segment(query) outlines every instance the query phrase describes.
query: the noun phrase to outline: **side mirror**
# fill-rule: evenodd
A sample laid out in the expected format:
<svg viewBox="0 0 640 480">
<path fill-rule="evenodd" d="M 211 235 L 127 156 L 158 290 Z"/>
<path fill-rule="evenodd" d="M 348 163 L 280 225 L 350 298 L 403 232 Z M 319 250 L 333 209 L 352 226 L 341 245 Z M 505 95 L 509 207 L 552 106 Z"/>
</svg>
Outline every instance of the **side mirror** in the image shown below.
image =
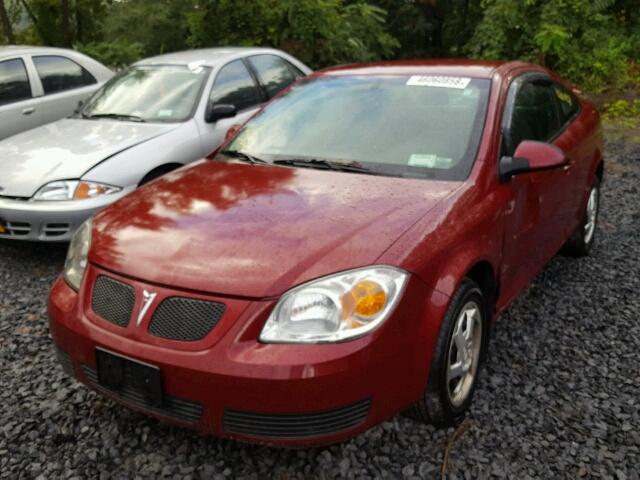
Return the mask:
<svg viewBox="0 0 640 480">
<path fill-rule="evenodd" d="M 234 117 L 237 113 L 237 109 L 235 105 L 229 104 L 215 104 L 208 107 L 206 114 L 205 119 L 207 123 L 214 123 L 221 119 Z"/>
<path fill-rule="evenodd" d="M 74 109 L 74 113 L 79 113 L 82 109 L 85 104 L 85 100 L 79 100 L 77 104 L 77 106 L 75 110 Z"/>
<path fill-rule="evenodd" d="M 508 180 L 515 175 L 526 173 L 552 169 L 564 166 L 567 162 L 567 158 L 562 150 L 554 145 L 542 142 L 526 140 L 519 144 L 515 152 L 513 157 L 501 157 L 499 164 L 499 171 L 500 181 L 503 182 Z"/>
</svg>

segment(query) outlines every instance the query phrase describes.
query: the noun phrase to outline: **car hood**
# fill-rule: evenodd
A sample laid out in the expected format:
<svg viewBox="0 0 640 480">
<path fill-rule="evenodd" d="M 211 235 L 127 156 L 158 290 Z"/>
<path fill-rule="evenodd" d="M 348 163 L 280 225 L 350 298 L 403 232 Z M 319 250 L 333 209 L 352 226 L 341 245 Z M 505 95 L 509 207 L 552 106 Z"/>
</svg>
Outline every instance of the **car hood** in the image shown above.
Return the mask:
<svg viewBox="0 0 640 480">
<path fill-rule="evenodd" d="M 196 291 L 255 298 L 266 298 L 279 295 L 296 284 L 331 273 L 372 264 L 404 232 L 457 187 L 458 183 L 406 179 L 300 168 L 254 165 L 237 162 L 202 161 L 173 172 L 138 190 L 102 211 L 95 219 L 90 261 L 105 268 L 152 283 Z"/>
<path fill-rule="evenodd" d="M 98 163 L 126 149 L 168 132 L 178 126 L 174 124 L 151 124 L 103 120 L 65 119 L 10 137 L 0 143 L 0 194 L 5 196 L 30 197 L 41 187 L 48 182 L 58 180 L 79 178 Z"/>
</svg>

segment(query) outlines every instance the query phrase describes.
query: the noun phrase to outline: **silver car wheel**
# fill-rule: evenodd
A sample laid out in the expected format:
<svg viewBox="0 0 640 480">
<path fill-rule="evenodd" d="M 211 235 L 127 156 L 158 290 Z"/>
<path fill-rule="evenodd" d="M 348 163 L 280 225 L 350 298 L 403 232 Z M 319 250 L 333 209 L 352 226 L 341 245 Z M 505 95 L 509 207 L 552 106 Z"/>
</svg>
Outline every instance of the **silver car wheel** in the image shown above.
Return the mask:
<svg viewBox="0 0 640 480">
<path fill-rule="evenodd" d="M 447 367 L 446 371 L 447 389 L 450 402 L 454 407 L 458 407 L 466 401 L 474 385 L 481 352 L 483 330 L 482 311 L 480 306 L 474 301 L 469 301 L 462 309 L 456 321 L 449 343 Z"/>
<path fill-rule="evenodd" d="M 588 201 L 586 209 L 586 221 L 584 227 L 584 243 L 589 244 L 593 237 L 595 231 L 598 209 L 598 190 L 595 185 L 591 190 Z"/>
</svg>

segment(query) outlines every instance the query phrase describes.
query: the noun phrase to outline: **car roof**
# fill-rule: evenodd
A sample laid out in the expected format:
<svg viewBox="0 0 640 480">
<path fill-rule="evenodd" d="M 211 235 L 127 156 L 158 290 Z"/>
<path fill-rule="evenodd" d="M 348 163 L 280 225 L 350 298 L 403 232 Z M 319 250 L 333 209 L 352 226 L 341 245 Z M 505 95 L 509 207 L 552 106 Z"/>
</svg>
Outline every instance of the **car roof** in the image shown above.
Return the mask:
<svg viewBox="0 0 640 480">
<path fill-rule="evenodd" d="M 197 49 L 175 52 L 152 57 L 141 60 L 135 63 L 135 65 L 182 64 L 200 63 L 205 66 L 213 66 L 228 59 L 254 54 L 267 53 L 281 53 L 277 50 L 268 48 L 240 47 L 222 47 L 216 48 Z"/>
<path fill-rule="evenodd" d="M 53 47 L 20 45 L 12 45 L 8 46 L 4 46 L 0 47 L 0 57 L 28 54 L 76 54 L 80 53 L 73 50 Z"/>
<path fill-rule="evenodd" d="M 529 65 L 523 62 L 492 61 L 451 59 L 439 59 L 435 60 L 408 60 L 381 62 L 368 64 L 355 64 L 332 67 L 316 72 L 316 76 L 365 75 L 385 74 L 390 75 L 433 75 L 460 76 L 476 78 L 490 78 L 497 74 L 504 76 L 514 69 Z M 539 67 L 530 64 L 532 68 L 539 69 Z"/>
</svg>

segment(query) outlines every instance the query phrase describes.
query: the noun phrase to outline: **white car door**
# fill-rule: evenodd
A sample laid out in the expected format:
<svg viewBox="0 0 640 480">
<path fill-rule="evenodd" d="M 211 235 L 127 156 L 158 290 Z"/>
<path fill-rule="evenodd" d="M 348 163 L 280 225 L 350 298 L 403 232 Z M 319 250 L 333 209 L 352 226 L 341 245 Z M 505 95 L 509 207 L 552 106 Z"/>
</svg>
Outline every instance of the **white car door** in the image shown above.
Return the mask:
<svg viewBox="0 0 640 480">
<path fill-rule="evenodd" d="M 41 86 L 42 95 L 38 105 L 40 116 L 41 124 L 49 123 L 72 114 L 77 108 L 80 101 L 85 99 L 93 93 L 98 87 L 98 81 L 90 72 L 75 61 L 61 55 L 34 55 L 30 57 Z"/>
<path fill-rule="evenodd" d="M 40 114 L 38 110 L 38 100 L 35 96 L 35 86 L 33 80 L 31 81 L 25 60 L 22 56 L 0 60 L 0 140 L 20 132 L 40 125 Z"/>
<path fill-rule="evenodd" d="M 236 59 L 221 67 L 217 74 L 207 99 L 207 105 L 220 104 L 231 104 L 236 106 L 238 114 L 232 118 L 222 119 L 214 123 L 206 123 L 203 119 L 199 119 L 198 123 L 203 133 L 201 136 L 204 156 L 211 153 L 224 141 L 228 129 L 234 125 L 243 123 L 254 114 L 266 99 L 265 93 L 258 85 L 254 76 L 247 68 L 242 59 Z"/>
</svg>

